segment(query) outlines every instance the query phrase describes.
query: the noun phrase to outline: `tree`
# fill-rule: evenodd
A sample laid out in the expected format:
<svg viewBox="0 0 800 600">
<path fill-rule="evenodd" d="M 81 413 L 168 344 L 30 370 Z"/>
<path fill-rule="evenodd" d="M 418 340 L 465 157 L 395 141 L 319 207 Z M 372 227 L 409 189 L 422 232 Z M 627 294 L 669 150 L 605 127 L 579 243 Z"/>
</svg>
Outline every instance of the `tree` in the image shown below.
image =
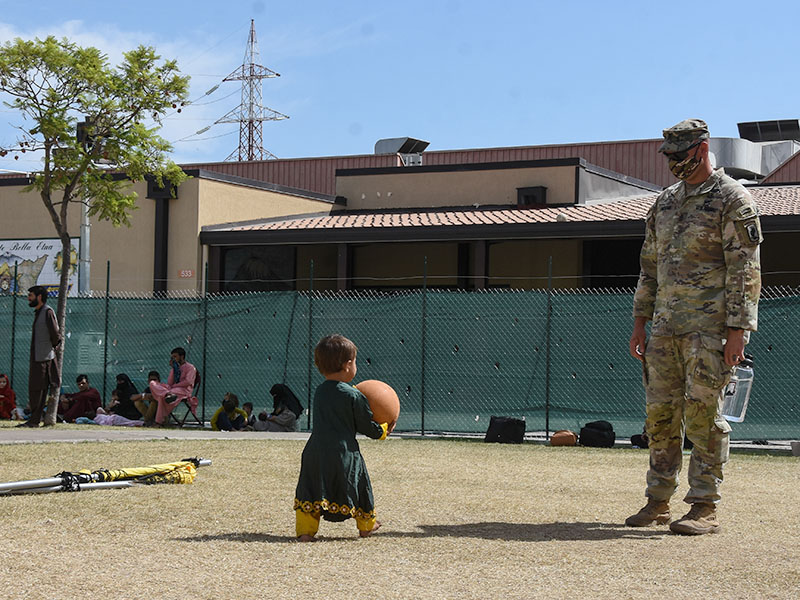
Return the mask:
<svg viewBox="0 0 800 600">
<path fill-rule="evenodd" d="M 175 61 L 162 61 L 153 48 L 141 46 L 127 53 L 119 66 L 111 67 L 106 56 L 94 47 L 82 48 L 67 40 L 51 37 L 29 41 L 18 39 L 0 46 L 0 91 L 11 97 L 5 104 L 21 114 L 25 124 L 17 126 L 18 137 L 14 147 L 0 149 L 0 154 L 34 152 L 41 155 L 42 169 L 31 173 L 31 183 L 24 191 L 39 193 L 61 241 L 63 257 L 56 314 L 60 328 L 64 329 L 69 275 L 70 238 L 67 218 L 71 207 L 86 202 L 89 215 L 112 222 L 114 226 L 129 225 L 130 212 L 135 209 L 137 196 L 131 184 L 151 174 L 161 187 L 167 183 L 177 185 L 187 177 L 182 170 L 166 157 L 172 146 L 157 134 L 166 113 L 184 104 L 188 93 L 188 77 L 180 75 Z"/>
</svg>

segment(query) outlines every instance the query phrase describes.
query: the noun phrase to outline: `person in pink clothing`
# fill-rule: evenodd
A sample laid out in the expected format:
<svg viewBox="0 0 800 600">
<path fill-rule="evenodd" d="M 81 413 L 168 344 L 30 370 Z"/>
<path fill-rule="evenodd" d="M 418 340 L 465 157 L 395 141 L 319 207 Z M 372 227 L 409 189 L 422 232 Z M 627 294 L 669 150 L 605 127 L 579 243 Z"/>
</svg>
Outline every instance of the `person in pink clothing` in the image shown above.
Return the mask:
<svg viewBox="0 0 800 600">
<path fill-rule="evenodd" d="M 151 381 L 149 385 L 151 394 L 158 404 L 155 421 L 159 425 L 164 425 L 173 409 L 184 399 L 191 399 L 197 373 L 196 367 L 186 361 L 186 353 L 183 348 L 177 347 L 171 351 L 170 365 L 171 369 L 166 383 Z"/>
</svg>

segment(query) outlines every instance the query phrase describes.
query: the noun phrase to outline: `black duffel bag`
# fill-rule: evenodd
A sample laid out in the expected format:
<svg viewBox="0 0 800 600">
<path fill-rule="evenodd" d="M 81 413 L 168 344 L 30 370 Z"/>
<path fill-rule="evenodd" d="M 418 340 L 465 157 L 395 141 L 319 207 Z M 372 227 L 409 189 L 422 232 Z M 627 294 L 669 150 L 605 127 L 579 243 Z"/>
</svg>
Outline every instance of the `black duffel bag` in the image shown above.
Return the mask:
<svg viewBox="0 0 800 600">
<path fill-rule="evenodd" d="M 522 443 L 525 431 L 525 421 L 517 418 L 491 416 L 484 442 L 509 443 Z"/>
<path fill-rule="evenodd" d="M 600 420 L 588 423 L 580 429 L 579 442 L 581 446 L 594 447 L 604 447 L 609 448 L 614 446 L 615 442 L 615 433 L 610 422 Z"/>
</svg>

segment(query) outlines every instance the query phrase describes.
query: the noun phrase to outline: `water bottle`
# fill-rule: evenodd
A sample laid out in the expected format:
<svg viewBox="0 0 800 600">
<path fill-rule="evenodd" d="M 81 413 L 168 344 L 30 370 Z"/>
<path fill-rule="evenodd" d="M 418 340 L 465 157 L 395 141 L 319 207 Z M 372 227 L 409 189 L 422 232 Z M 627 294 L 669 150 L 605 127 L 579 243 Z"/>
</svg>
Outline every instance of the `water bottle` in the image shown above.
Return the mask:
<svg viewBox="0 0 800 600">
<path fill-rule="evenodd" d="M 729 383 L 725 388 L 723 402 L 722 415 L 727 421 L 740 423 L 744 420 L 752 385 L 754 373 L 753 366 L 753 356 L 746 354 L 743 360 L 735 367 Z"/>
</svg>

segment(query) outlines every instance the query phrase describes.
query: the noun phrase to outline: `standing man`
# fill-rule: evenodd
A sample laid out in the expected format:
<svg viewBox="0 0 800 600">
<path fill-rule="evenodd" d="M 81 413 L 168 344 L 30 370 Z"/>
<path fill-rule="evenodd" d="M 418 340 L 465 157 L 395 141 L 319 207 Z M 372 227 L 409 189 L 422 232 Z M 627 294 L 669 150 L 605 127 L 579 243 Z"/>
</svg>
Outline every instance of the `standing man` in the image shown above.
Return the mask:
<svg viewBox="0 0 800 600">
<path fill-rule="evenodd" d="M 61 381 L 60 370 L 55 350 L 62 340 L 54 310 L 46 304 L 48 293 L 45 287 L 37 285 L 29 288 L 28 300 L 29 306 L 35 308 L 29 363 L 29 388 L 30 418 L 19 426 L 39 427 L 45 405 L 47 409 L 44 422 L 45 427 L 56 423 L 58 397 Z"/>
<path fill-rule="evenodd" d="M 681 181 L 662 191 L 647 214 L 645 238 L 640 257 L 641 271 L 634 299 L 634 324 L 629 353 L 642 362 L 646 399 L 646 429 L 649 440 L 650 464 L 647 474 L 646 506 L 626 520 L 626 525 L 639 527 L 670 522 L 669 502 L 678 485 L 684 433 L 694 444 L 688 471 L 689 489 L 684 501 L 692 506 L 688 513 L 669 525 L 674 533 L 697 535 L 720 531 L 716 508 L 719 501 L 723 467 L 729 456 L 729 425 L 721 415 L 723 392 L 734 366 L 741 361 L 750 332 L 757 329 L 757 307 L 760 290 L 759 243 L 763 240 L 755 203 L 744 187 L 718 169 L 714 171 L 709 155 L 709 133 L 705 121 L 690 118 L 664 131 L 660 150 L 668 160 L 671 172 Z M 649 341 L 644 324 L 652 321 Z"/>
</svg>

